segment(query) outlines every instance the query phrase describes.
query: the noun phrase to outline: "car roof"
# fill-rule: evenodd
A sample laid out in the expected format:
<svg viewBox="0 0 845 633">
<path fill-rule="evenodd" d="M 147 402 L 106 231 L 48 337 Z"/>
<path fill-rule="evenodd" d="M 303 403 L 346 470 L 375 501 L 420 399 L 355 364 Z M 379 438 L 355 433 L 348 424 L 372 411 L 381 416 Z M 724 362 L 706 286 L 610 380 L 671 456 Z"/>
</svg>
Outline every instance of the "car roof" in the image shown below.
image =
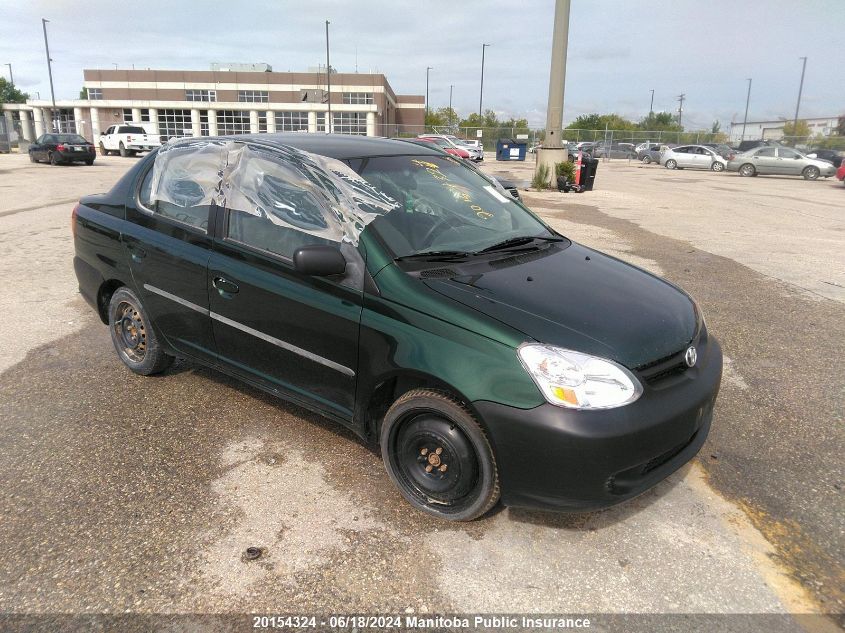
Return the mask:
<svg viewBox="0 0 845 633">
<path fill-rule="evenodd" d="M 346 159 L 401 155 L 441 155 L 441 152 L 421 145 L 408 143 L 402 140 L 354 135 L 314 133 L 263 133 L 215 137 L 202 137 L 211 141 L 216 138 L 237 141 L 252 141 L 271 146 L 284 147 L 292 147 L 315 154 L 341 160 Z"/>
</svg>

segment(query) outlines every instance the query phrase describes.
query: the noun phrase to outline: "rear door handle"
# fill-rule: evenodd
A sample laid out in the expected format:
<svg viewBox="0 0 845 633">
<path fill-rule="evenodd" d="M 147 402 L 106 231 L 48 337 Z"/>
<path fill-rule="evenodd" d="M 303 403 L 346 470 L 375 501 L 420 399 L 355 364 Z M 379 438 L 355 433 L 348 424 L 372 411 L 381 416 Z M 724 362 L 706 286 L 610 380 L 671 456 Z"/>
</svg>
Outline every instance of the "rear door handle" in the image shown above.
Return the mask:
<svg viewBox="0 0 845 633">
<path fill-rule="evenodd" d="M 235 283 L 222 277 L 217 276 L 213 278 L 212 284 L 218 291 L 222 297 L 227 298 L 227 295 L 231 295 L 239 292 L 239 286 Z"/>
<path fill-rule="evenodd" d="M 146 251 L 142 248 L 136 245 L 128 244 L 128 249 L 129 249 L 132 260 L 136 262 L 141 262 L 147 255 Z"/>
</svg>

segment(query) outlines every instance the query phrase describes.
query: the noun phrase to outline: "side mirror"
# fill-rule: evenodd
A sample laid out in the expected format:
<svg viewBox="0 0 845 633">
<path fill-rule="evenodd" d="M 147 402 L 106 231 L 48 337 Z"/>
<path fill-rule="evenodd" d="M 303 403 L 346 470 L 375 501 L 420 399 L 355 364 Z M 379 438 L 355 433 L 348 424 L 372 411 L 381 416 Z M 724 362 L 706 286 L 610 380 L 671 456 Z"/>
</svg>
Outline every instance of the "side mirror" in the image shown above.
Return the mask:
<svg viewBox="0 0 845 633">
<path fill-rule="evenodd" d="M 344 274 L 346 267 L 346 262 L 344 257 L 337 246 L 329 245 L 314 245 L 300 248 L 295 251 L 293 257 L 294 268 L 303 274 L 321 277 Z"/>
</svg>

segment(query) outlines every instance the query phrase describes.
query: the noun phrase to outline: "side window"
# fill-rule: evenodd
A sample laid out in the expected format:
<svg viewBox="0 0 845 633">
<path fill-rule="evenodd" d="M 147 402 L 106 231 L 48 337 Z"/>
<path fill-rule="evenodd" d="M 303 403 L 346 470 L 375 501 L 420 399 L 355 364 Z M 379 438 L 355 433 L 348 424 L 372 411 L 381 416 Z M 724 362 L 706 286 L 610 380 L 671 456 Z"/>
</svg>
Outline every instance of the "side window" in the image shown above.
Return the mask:
<svg viewBox="0 0 845 633">
<path fill-rule="evenodd" d="M 775 147 L 766 147 L 759 150 L 756 154 L 759 157 L 775 157 Z"/>
<path fill-rule="evenodd" d="M 673 151 L 677 153 L 689 153 L 689 148 L 684 146 L 680 147 L 676 147 Z"/>
<path fill-rule="evenodd" d="M 110 135 L 112 134 L 114 130 L 114 126 L 111 126 L 106 130 L 105 135 Z"/>
<path fill-rule="evenodd" d="M 336 223 L 313 178 L 298 167 L 294 159 L 248 147 L 241 154 L 237 168 L 231 172 L 227 202 L 229 214 L 226 238 L 288 259 L 292 258 L 295 251 L 304 246 L 338 243 L 340 239 Z"/>
<path fill-rule="evenodd" d="M 778 156 L 781 158 L 794 159 L 799 157 L 798 153 L 791 149 L 783 148 L 778 148 Z"/>
<path fill-rule="evenodd" d="M 158 152 L 153 166 L 144 176 L 138 195 L 138 201 L 147 211 L 167 219 L 173 220 L 207 232 L 209 218 L 220 184 L 220 176 L 227 157 L 224 148 L 220 143 L 197 142 L 174 147 Z"/>
<path fill-rule="evenodd" d="M 35 142 L 38 144 L 44 144 L 45 142 L 45 135 L 43 135 L 39 137 L 38 138 Z"/>
</svg>

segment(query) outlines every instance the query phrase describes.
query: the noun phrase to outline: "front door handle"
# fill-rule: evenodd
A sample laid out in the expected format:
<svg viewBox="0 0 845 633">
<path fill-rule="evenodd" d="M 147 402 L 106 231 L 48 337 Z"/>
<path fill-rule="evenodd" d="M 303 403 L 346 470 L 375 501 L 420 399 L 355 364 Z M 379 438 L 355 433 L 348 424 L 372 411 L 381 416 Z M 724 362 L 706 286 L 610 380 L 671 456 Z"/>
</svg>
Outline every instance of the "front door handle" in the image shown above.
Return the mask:
<svg viewBox="0 0 845 633">
<path fill-rule="evenodd" d="M 222 277 L 213 277 L 213 285 L 218 291 L 222 297 L 227 298 L 231 295 L 239 292 L 239 286 L 235 283 Z"/>
<path fill-rule="evenodd" d="M 145 258 L 147 254 L 145 250 L 137 245 L 129 244 L 128 246 L 132 260 L 139 263 Z"/>
</svg>

